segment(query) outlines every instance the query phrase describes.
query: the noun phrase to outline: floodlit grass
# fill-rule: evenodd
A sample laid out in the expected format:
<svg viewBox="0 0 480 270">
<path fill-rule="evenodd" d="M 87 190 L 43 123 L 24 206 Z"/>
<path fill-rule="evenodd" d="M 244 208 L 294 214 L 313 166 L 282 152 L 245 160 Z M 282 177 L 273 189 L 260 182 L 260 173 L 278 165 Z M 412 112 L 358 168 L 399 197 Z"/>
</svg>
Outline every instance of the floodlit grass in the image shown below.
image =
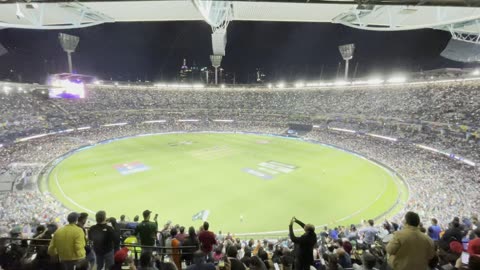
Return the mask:
<svg viewBox="0 0 480 270">
<path fill-rule="evenodd" d="M 386 170 L 367 160 L 346 152 L 330 147 L 287 138 L 245 134 L 185 133 L 138 137 L 119 140 L 77 152 L 64 160 L 50 173 L 48 186 L 50 191 L 66 206 L 77 211 L 88 211 L 106 210 L 108 215 L 118 217 L 124 213 L 131 219 L 147 208 L 158 214 L 161 225 L 168 220 L 182 225 L 199 227 L 201 221 L 191 221 L 194 214 L 205 209 L 211 211 L 208 219 L 214 231 L 243 233 L 287 230 L 290 217 L 295 216 L 301 220 L 317 225 L 330 224 L 358 224 L 360 220 L 376 217 L 394 205 L 400 193 L 406 198 L 406 193 L 400 181 Z M 123 175 L 113 166 L 137 161 L 149 167 L 147 171 Z M 294 170 L 281 172 L 275 168 L 261 167 L 259 163 L 273 161 L 296 166 Z M 274 177 L 268 180 L 245 172 L 246 167 Z"/>
</svg>

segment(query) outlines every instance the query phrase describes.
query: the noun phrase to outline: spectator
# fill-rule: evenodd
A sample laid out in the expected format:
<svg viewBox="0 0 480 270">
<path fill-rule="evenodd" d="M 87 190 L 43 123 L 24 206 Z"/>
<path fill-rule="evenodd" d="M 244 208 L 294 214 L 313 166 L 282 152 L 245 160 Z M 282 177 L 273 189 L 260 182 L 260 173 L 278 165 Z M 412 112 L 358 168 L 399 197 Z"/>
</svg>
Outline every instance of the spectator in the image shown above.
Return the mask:
<svg viewBox="0 0 480 270">
<path fill-rule="evenodd" d="M 354 264 L 353 267 L 354 270 L 377 270 L 379 269 L 375 268 L 376 264 L 376 260 L 377 261 L 375 256 L 368 252 L 365 252 L 362 257 L 362 265 Z"/>
<path fill-rule="evenodd" d="M 198 236 L 199 241 L 201 246 L 201 250 L 207 255 L 207 260 L 209 260 L 213 257 L 212 250 L 213 252 L 213 247 L 216 243 L 217 245 L 216 238 L 213 232 L 209 231 L 209 224 L 206 220 L 203 224 L 203 231 L 200 232 Z"/>
<path fill-rule="evenodd" d="M 188 234 L 185 233 L 185 228 L 184 226 L 180 226 L 179 228 L 179 232 L 176 236 L 175 238 L 181 242 L 179 243 L 183 243 L 186 237 L 187 239 L 188 235 Z"/>
<path fill-rule="evenodd" d="M 58 256 L 61 263 L 65 270 L 73 270 L 76 264 L 80 261 L 85 259 L 85 235 L 82 229 L 76 225 L 79 217 L 78 213 L 73 212 L 68 215 L 67 220 L 69 224 L 57 230 L 53 236 L 48 249 L 49 256 Z"/>
<path fill-rule="evenodd" d="M 137 215 L 136 215 L 133 220 L 133 222 L 130 222 L 126 223 L 126 229 L 135 230 L 138 224 L 139 220 L 139 216 Z"/>
<path fill-rule="evenodd" d="M 368 219 L 368 226 L 365 228 L 359 230 L 359 233 L 364 235 L 363 239 L 364 243 L 368 245 L 372 245 L 374 243 L 378 233 L 379 232 L 377 228 L 374 227 L 374 220 L 370 219 L 369 221 Z"/>
<path fill-rule="evenodd" d="M 181 269 L 181 255 L 180 250 L 179 248 L 181 244 L 179 240 L 177 238 L 176 240 L 177 230 L 178 229 L 174 228 L 170 230 L 171 238 L 170 237 L 171 244 L 171 249 L 172 247 L 171 253 L 172 259 L 174 264 L 176 265 L 177 269 Z"/>
<path fill-rule="evenodd" d="M 189 229 L 188 237 L 185 240 L 182 246 L 184 247 L 183 250 L 182 257 L 185 261 L 186 265 L 188 266 L 193 263 L 192 262 L 193 258 L 193 253 L 197 250 L 198 250 L 200 246 L 195 230 L 193 226 L 192 225 Z M 187 247 L 189 248 L 184 248 Z"/>
<path fill-rule="evenodd" d="M 227 253 L 227 257 L 230 263 L 231 270 L 246 270 L 246 268 L 244 264 L 237 258 L 238 252 L 237 247 L 233 245 L 228 247 L 226 253 Z"/>
<path fill-rule="evenodd" d="M 389 255 L 389 265 L 395 270 L 427 269 L 429 261 L 434 257 L 435 253 L 433 242 L 429 237 L 419 231 L 420 218 L 415 212 L 407 212 L 405 216 L 405 225 L 403 229 L 395 233 L 393 239 L 388 244 L 386 248 Z"/>
<path fill-rule="evenodd" d="M 151 211 L 147 210 L 146 209 L 143 213 L 143 217 L 144 219 L 141 223 L 136 226 L 135 230 L 135 234 L 139 240 L 139 243 L 144 246 L 155 246 L 156 235 L 158 230 L 158 224 L 155 216 L 154 222 L 150 222 L 150 217 Z M 147 251 L 151 252 L 153 248 L 142 248 L 142 251 Z"/>
<path fill-rule="evenodd" d="M 158 270 L 154 265 L 152 254 L 151 252 L 147 251 L 144 252 L 143 251 L 140 257 L 140 267 L 137 269 L 140 270 Z"/>
<path fill-rule="evenodd" d="M 471 256 L 476 255 L 480 255 L 480 228 L 478 228 L 474 230 L 474 236 L 475 238 L 469 241 L 468 246 L 468 252 L 470 255 Z"/>
<path fill-rule="evenodd" d="M 446 230 L 441 239 L 440 244 L 442 248 L 447 249 L 449 245 L 452 241 L 456 241 L 461 242 L 463 237 L 463 235 L 460 224 L 457 220 L 455 220 L 450 224 L 450 228 Z"/>
<path fill-rule="evenodd" d="M 187 270 L 216 270 L 215 265 L 211 263 L 207 263 L 205 253 L 202 251 L 196 251 L 193 255 L 193 264 L 187 267 Z"/>
<path fill-rule="evenodd" d="M 289 233 L 291 241 L 295 244 L 295 270 L 309 270 L 310 266 L 314 266 L 313 253 L 313 248 L 317 240 L 315 232 L 315 227 L 310 224 L 305 224 L 293 217 L 290 223 L 289 228 Z M 298 237 L 295 236 L 293 230 L 293 224 L 294 222 L 301 226 L 305 232 L 302 236 Z"/>
<path fill-rule="evenodd" d="M 428 229 L 428 234 L 430 238 L 434 241 L 436 241 L 440 240 L 441 227 L 438 224 L 438 223 L 437 219 L 433 218 L 431 220 L 432 224 Z"/>
<path fill-rule="evenodd" d="M 116 235 L 114 230 L 112 227 L 108 226 L 106 220 L 107 220 L 105 211 L 98 211 L 95 216 L 97 224 L 90 227 L 89 232 L 89 240 L 93 242 L 93 247 L 96 257 L 96 261 L 97 269 L 101 270 L 105 265 L 105 269 L 110 269 L 114 264 L 114 250 L 118 249 Z"/>
</svg>

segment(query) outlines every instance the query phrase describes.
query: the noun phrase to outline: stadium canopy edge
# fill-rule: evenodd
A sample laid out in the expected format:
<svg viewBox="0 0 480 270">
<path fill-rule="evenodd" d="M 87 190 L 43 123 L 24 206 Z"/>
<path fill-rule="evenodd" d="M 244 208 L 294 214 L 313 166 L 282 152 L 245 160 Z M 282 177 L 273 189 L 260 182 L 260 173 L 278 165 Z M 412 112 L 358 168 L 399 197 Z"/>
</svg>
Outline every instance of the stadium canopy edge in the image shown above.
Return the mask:
<svg viewBox="0 0 480 270">
<path fill-rule="evenodd" d="M 335 4 L 378 5 L 391 5 L 414 6 L 435 6 L 480 7 L 480 1 L 474 0 L 263 0 L 259 1 L 255 0 L 233 0 L 237 2 L 264 2 L 287 3 L 299 3 L 322 4 Z M 0 0 L 0 4 L 17 3 L 67 3 L 74 2 L 71 0 L 4 0 Z M 133 0 L 78 0 L 79 3 L 86 2 L 84 3 L 93 2 L 129 2 Z M 161 0 L 141 0 L 144 1 L 163 1 Z"/>
</svg>

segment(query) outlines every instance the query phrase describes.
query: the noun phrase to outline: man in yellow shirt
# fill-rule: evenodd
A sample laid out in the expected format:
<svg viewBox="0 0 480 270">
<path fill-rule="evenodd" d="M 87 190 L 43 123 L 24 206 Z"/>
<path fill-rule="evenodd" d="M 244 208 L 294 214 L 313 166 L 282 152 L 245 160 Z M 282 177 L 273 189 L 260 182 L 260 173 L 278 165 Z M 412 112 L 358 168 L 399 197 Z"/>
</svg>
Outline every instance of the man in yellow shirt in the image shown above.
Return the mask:
<svg viewBox="0 0 480 270">
<path fill-rule="evenodd" d="M 76 225 L 76 223 L 79 217 L 78 213 L 73 212 L 68 215 L 67 220 L 69 224 L 57 230 L 54 234 L 49 246 L 48 251 L 49 256 L 58 256 L 60 262 L 65 270 L 72 270 L 77 263 L 85 258 L 86 255 L 85 250 L 85 235 L 82 229 Z"/>
</svg>

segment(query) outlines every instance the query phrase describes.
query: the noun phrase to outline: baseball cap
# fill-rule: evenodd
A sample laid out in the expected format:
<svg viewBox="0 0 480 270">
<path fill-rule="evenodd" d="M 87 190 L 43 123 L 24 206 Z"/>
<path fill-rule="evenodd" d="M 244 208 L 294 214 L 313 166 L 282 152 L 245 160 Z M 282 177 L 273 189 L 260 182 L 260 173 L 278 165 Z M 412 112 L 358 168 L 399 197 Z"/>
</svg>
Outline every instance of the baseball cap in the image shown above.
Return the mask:
<svg viewBox="0 0 480 270">
<path fill-rule="evenodd" d="M 472 255 L 480 255 L 480 238 L 477 238 L 470 241 L 468 246 L 468 250 L 471 256 Z"/>
<path fill-rule="evenodd" d="M 114 256 L 115 263 L 119 264 L 124 262 L 128 256 L 128 251 L 129 251 L 127 247 L 123 247 L 123 248 L 117 251 Z"/>
<path fill-rule="evenodd" d="M 149 210 L 145 210 L 144 212 L 143 210 L 143 217 L 145 218 L 149 216 L 149 215 L 153 212 Z"/>
</svg>

